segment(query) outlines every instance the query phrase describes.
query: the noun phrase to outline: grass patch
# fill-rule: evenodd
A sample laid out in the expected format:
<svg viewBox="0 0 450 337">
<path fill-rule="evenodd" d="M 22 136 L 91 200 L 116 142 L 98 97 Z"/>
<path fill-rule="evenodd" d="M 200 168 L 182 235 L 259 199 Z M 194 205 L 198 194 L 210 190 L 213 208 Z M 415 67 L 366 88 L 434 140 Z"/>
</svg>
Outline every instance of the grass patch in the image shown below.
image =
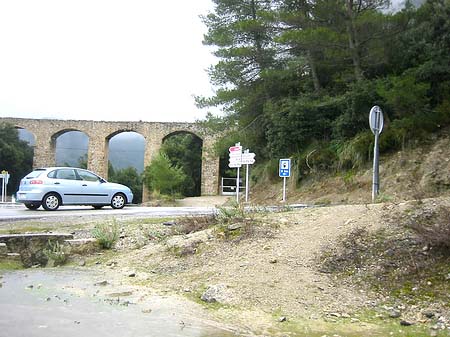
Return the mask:
<svg viewBox="0 0 450 337">
<path fill-rule="evenodd" d="M 6 260 L 0 260 L 0 270 L 18 270 L 25 269 L 25 268 L 21 262 L 21 261 L 12 260 L 8 259 L 4 259 Z"/>
</svg>

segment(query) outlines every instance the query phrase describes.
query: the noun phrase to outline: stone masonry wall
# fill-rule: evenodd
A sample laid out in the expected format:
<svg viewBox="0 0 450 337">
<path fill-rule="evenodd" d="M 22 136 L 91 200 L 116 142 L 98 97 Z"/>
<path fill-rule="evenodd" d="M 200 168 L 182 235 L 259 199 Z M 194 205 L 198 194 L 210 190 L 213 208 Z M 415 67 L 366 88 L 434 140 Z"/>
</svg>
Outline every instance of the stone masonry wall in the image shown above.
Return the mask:
<svg viewBox="0 0 450 337">
<path fill-rule="evenodd" d="M 0 118 L 0 122 L 10 123 L 16 127 L 26 129 L 34 135 L 35 141 L 33 167 L 46 167 L 55 165 L 55 146 L 57 137 L 68 131 L 81 131 L 89 137 L 88 158 L 88 169 L 107 179 L 108 167 L 108 148 L 109 140 L 114 136 L 122 132 L 135 132 L 141 134 L 145 140 L 144 166 L 148 165 L 159 150 L 164 138 L 172 134 L 182 132 L 189 132 L 199 137 L 203 142 L 201 195 L 217 195 L 219 178 L 219 159 L 213 154 L 212 149 L 214 141 L 214 136 L 209 135 L 197 125 L 193 123 L 132 122 L 118 122 L 74 120 L 35 119 L 13 118 Z M 148 192 L 144 190 L 144 196 L 148 196 Z"/>
</svg>

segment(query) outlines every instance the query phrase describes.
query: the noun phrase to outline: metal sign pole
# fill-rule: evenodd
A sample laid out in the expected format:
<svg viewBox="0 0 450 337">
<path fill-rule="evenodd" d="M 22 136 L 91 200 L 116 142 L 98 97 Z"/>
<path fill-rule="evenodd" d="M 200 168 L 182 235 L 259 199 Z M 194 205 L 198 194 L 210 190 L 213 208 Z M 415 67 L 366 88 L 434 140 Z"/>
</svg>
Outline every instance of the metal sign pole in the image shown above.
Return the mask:
<svg viewBox="0 0 450 337">
<path fill-rule="evenodd" d="M 286 177 L 283 177 L 283 196 L 282 201 L 285 202 L 286 200 Z"/>
<path fill-rule="evenodd" d="M 236 202 L 239 203 L 239 197 L 240 181 L 239 183 L 240 177 L 240 167 L 238 167 L 237 170 L 236 188 Z"/>
<path fill-rule="evenodd" d="M 1 201 L 2 203 L 5 202 L 5 177 L 6 176 L 2 175 L 2 188 Z"/>
<path fill-rule="evenodd" d="M 377 129 L 375 133 L 374 150 L 373 171 L 373 175 L 372 196 L 372 202 L 375 202 L 376 198 L 379 194 L 379 143 L 379 133 Z"/>
<path fill-rule="evenodd" d="M 248 202 L 249 194 L 249 164 L 246 164 L 246 178 L 245 195 L 245 202 Z"/>
</svg>

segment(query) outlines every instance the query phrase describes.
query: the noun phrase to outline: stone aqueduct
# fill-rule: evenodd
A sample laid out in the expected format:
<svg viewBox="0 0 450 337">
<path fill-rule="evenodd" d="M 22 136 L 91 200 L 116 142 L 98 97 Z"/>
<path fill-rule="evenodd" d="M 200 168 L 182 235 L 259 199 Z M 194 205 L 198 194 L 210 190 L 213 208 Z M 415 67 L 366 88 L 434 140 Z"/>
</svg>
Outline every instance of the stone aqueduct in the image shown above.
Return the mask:
<svg viewBox="0 0 450 337">
<path fill-rule="evenodd" d="M 171 135 L 182 132 L 187 132 L 195 135 L 202 140 L 202 162 L 201 195 L 218 195 L 219 173 L 219 158 L 213 155 L 212 147 L 214 142 L 214 136 L 209 135 L 195 123 L 144 122 L 121 122 L 73 120 L 39 119 L 11 118 L 0 118 L 0 122 L 10 123 L 17 128 L 25 129 L 33 134 L 35 139 L 33 167 L 54 166 L 56 162 L 55 157 L 56 139 L 64 133 L 72 131 L 81 131 L 89 137 L 88 158 L 88 169 L 93 171 L 106 178 L 108 173 L 108 150 L 109 140 L 116 135 L 123 132 L 136 132 L 143 136 L 145 141 L 144 165 L 147 166 L 158 152 L 164 139 Z M 144 190 L 144 201 L 148 198 Z"/>
</svg>

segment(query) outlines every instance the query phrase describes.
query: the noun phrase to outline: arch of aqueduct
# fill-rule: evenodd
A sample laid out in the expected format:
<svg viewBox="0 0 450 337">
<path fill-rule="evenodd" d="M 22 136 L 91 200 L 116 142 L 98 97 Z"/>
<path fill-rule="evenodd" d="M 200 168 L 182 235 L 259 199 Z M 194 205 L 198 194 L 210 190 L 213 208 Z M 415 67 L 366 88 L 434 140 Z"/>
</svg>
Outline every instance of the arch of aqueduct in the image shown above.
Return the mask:
<svg viewBox="0 0 450 337">
<path fill-rule="evenodd" d="M 74 131 L 81 131 L 89 137 L 88 158 L 88 169 L 93 171 L 106 178 L 108 174 L 108 150 L 109 140 L 114 136 L 122 132 L 136 132 L 143 136 L 145 141 L 144 166 L 147 166 L 158 152 L 164 139 L 171 134 L 182 132 L 192 133 L 201 139 L 203 143 L 202 152 L 202 162 L 201 195 L 217 195 L 219 180 L 219 158 L 213 155 L 212 147 L 214 142 L 214 137 L 209 135 L 197 125 L 193 123 L 147 122 L 120 122 L 73 120 L 38 119 L 13 118 L 0 118 L 0 122 L 5 122 L 13 125 L 17 128 L 25 129 L 33 134 L 35 139 L 33 167 L 55 166 L 55 150 L 57 137 L 67 132 Z M 144 192 L 144 201 L 148 198 Z"/>
</svg>

